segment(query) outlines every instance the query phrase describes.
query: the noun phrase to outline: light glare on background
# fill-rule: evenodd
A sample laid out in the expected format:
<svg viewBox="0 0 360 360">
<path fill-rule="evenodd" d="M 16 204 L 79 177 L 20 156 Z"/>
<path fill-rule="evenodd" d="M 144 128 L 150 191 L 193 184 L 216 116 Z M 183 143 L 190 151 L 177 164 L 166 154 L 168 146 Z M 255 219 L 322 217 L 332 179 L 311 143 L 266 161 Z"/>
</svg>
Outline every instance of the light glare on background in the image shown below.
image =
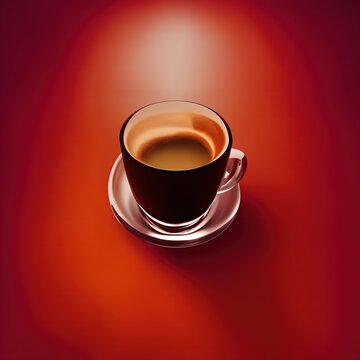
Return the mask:
<svg viewBox="0 0 360 360">
<path fill-rule="evenodd" d="M 124 59 L 131 66 L 126 66 L 130 71 L 125 75 L 129 81 L 139 88 L 146 86 L 150 87 L 153 93 L 161 98 L 183 97 L 192 89 L 199 87 L 203 81 L 211 76 L 211 59 L 216 58 L 216 53 L 221 52 L 220 42 L 212 29 L 205 23 L 200 21 L 187 13 L 167 13 L 166 16 L 156 17 L 148 20 L 138 33 L 133 34 L 133 41 Z M 214 72 L 218 69 L 212 68 Z"/>
<path fill-rule="evenodd" d="M 274 69 L 278 65 L 276 56 L 256 24 L 244 13 L 235 15 L 229 12 L 221 19 L 210 12 L 205 16 L 195 7 L 189 8 L 169 7 L 160 11 L 149 8 L 130 11 L 125 19 L 123 13 L 110 12 L 108 16 L 94 28 L 94 35 L 91 40 L 92 53 L 87 58 L 83 76 L 79 77 L 82 86 L 88 94 L 93 90 L 97 97 L 99 96 L 97 89 L 101 86 L 113 90 L 102 94 L 106 107 L 117 104 L 125 99 L 132 100 L 134 108 L 150 102 L 172 99 L 190 100 L 211 104 L 216 108 L 217 103 L 241 106 L 252 106 L 254 102 L 253 98 L 268 90 L 268 86 L 273 87 L 274 83 L 271 78 L 274 73 L 266 70 L 270 64 Z"/>
</svg>

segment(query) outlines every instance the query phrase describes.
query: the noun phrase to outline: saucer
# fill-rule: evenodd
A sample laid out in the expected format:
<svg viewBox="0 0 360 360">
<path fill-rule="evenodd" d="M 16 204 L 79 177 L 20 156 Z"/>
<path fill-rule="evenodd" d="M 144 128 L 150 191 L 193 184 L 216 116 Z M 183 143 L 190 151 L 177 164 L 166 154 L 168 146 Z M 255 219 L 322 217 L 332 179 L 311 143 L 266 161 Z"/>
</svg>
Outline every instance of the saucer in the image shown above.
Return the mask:
<svg viewBox="0 0 360 360">
<path fill-rule="evenodd" d="M 124 225 L 129 231 L 145 241 L 164 247 L 177 248 L 181 248 L 195 246 L 211 240 L 220 234 L 230 225 L 236 214 L 240 204 L 240 189 L 238 185 L 226 192 L 217 195 L 214 200 L 207 213 L 196 226 L 196 231 L 187 234 L 181 233 L 165 233 L 156 231 L 142 213 L 132 194 L 126 175 L 121 153 L 114 164 L 110 173 L 108 185 L 108 194 L 111 207 L 114 214 L 118 221 Z"/>
</svg>

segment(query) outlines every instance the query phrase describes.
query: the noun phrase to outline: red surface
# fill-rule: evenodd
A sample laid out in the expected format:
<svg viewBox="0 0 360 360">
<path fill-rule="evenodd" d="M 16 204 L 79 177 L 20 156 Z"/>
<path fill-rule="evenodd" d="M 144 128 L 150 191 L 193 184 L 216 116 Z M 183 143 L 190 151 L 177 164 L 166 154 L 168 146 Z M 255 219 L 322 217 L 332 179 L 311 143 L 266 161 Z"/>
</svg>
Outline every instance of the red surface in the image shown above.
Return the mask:
<svg viewBox="0 0 360 360">
<path fill-rule="evenodd" d="M 359 84 L 358 11 L 355 4 L 301 1 L 212 2 L 167 4 L 159 2 L 132 4 L 97 0 L 68 2 L 31 0 L 1 3 L 1 160 L 2 164 L 1 237 L 1 359 L 360 359 L 358 242 L 359 192 Z M 245 152 L 249 160 L 248 171 L 242 184 L 243 199 L 239 213 L 230 228 L 213 242 L 193 249 L 167 250 L 149 245 L 129 234 L 112 216 L 107 200 L 107 179 L 112 164 L 119 152 L 118 132 L 125 117 L 144 104 L 171 98 L 180 98 L 200 102 L 213 108 L 223 115 L 233 129 L 234 145 Z"/>
</svg>

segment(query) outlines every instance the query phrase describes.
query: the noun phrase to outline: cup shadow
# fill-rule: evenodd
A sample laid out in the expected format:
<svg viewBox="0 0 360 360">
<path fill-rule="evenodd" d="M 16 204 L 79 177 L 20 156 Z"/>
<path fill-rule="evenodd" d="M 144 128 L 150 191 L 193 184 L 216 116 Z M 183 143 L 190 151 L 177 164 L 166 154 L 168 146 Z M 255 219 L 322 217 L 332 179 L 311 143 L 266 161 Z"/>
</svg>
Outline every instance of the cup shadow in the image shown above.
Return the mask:
<svg viewBox="0 0 360 360">
<path fill-rule="evenodd" d="M 207 282 L 215 284 L 219 280 L 227 282 L 232 280 L 235 274 L 241 274 L 242 269 L 257 264 L 265 256 L 269 249 L 269 233 L 271 230 L 269 214 L 266 208 L 255 198 L 248 194 L 243 197 L 239 211 L 231 225 L 221 234 L 216 238 L 209 242 L 192 248 L 174 249 L 155 247 L 152 246 L 157 255 L 177 268 L 178 271 L 186 273 L 199 280 L 202 279 Z"/>
<path fill-rule="evenodd" d="M 221 326 L 236 341 L 244 341 L 238 336 L 244 336 L 244 332 L 253 339 L 254 337 L 270 348 L 275 344 L 281 349 L 282 336 L 288 324 L 278 299 L 276 277 L 276 263 L 274 266 L 274 249 L 279 238 L 279 223 L 269 207 L 255 196 L 248 192 L 243 197 L 239 211 L 233 222 L 227 230 L 212 241 L 193 248 L 177 249 L 168 249 L 151 246 L 153 254 L 168 265 L 174 271 L 193 284 L 203 295 L 204 300 L 213 310 Z"/>
</svg>

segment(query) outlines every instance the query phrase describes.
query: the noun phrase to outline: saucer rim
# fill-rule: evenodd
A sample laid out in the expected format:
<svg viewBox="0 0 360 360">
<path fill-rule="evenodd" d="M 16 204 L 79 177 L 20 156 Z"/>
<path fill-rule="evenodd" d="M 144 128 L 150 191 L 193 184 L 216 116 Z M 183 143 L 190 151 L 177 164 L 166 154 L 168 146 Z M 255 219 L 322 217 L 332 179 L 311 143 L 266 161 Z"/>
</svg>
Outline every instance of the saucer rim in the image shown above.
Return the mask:
<svg viewBox="0 0 360 360">
<path fill-rule="evenodd" d="M 127 231 L 139 238 L 147 242 L 161 247 L 172 248 L 184 248 L 191 247 L 206 243 L 214 239 L 226 230 L 232 223 L 238 211 L 241 201 L 241 193 L 239 183 L 234 188 L 229 190 L 237 193 L 238 199 L 236 209 L 232 211 L 235 213 L 229 220 L 209 233 L 194 239 L 184 239 L 185 234 L 177 234 L 165 235 L 157 232 L 147 224 L 152 232 L 158 236 L 147 234 L 140 231 L 128 222 L 120 215 L 122 212 L 116 199 L 113 193 L 114 176 L 117 169 L 123 164 L 122 159 L 122 154 L 120 153 L 113 164 L 109 175 L 108 184 L 108 197 L 111 209 L 117 221 L 125 227 Z M 200 231 L 203 228 L 201 228 L 190 235 L 193 235 Z M 223 194 L 218 194 L 215 198 L 213 204 L 217 197 Z M 125 169 L 123 169 L 125 176 L 126 177 Z M 133 196 L 130 189 L 130 196 Z M 126 178 L 125 182 L 129 182 Z M 210 205 L 211 210 L 212 205 Z"/>
</svg>

